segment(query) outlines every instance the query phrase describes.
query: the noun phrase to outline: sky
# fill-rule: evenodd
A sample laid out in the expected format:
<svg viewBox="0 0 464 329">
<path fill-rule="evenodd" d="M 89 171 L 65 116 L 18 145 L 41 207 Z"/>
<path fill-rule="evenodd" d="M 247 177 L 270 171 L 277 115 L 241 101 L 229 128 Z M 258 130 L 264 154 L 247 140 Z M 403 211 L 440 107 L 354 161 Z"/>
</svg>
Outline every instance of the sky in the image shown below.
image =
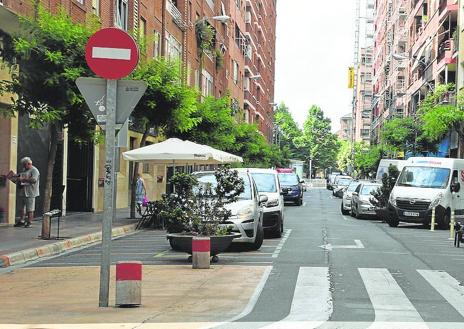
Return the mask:
<svg viewBox="0 0 464 329">
<path fill-rule="evenodd" d="M 277 9 L 276 81 L 275 90 L 275 103 L 283 102 L 288 106 L 293 117 L 301 127 L 307 116 L 309 108 L 314 104 L 319 106 L 332 121 L 332 131 L 336 132 L 340 126 L 340 117 L 351 112 L 352 90 L 347 88 L 348 80 L 348 67 L 353 64 L 354 50 L 355 0 L 338 0 L 328 1 L 306 0 L 277 0 Z"/>
</svg>

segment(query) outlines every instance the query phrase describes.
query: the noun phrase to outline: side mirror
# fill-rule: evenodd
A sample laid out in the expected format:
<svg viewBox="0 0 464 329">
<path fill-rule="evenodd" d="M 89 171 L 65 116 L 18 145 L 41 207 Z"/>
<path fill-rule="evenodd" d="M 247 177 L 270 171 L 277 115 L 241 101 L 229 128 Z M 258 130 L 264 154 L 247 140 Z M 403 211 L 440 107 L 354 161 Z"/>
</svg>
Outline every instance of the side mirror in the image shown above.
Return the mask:
<svg viewBox="0 0 464 329">
<path fill-rule="evenodd" d="M 259 204 L 261 205 L 267 202 L 268 200 L 268 196 L 266 195 L 259 195 Z"/>
<path fill-rule="evenodd" d="M 300 180 L 300 182 L 298 183 L 304 184 L 306 182 L 304 180 Z"/>
<path fill-rule="evenodd" d="M 282 188 L 281 191 L 282 192 L 279 194 L 284 195 L 288 194 L 289 189 L 287 188 Z"/>
<path fill-rule="evenodd" d="M 452 192 L 456 193 L 460 191 L 460 183 L 458 182 L 454 182 L 456 183 L 452 183 L 450 189 L 451 187 L 451 192 Z"/>
<path fill-rule="evenodd" d="M 352 192 L 352 196 L 358 196 L 359 195 L 358 192 Z"/>
</svg>

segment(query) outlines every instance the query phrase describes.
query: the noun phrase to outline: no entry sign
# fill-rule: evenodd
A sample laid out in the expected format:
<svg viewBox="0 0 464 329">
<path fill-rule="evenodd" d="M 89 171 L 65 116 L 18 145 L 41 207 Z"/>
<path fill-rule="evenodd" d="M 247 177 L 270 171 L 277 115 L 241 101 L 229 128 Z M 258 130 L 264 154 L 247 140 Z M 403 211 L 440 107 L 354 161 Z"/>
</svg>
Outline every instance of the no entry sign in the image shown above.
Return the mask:
<svg viewBox="0 0 464 329">
<path fill-rule="evenodd" d="M 106 28 L 98 31 L 90 37 L 87 43 L 85 51 L 85 55 L 87 63 L 91 70 L 100 77 L 107 79 L 115 80 L 123 78 L 130 74 L 137 65 L 139 58 L 138 48 L 132 37 L 123 30 L 116 28 Z"/>
</svg>

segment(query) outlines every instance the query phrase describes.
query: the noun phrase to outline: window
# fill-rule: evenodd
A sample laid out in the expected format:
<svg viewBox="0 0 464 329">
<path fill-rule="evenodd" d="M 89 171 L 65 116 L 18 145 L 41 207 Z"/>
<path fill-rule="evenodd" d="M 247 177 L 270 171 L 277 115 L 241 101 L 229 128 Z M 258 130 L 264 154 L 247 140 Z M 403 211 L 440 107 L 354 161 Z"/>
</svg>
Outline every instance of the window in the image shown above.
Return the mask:
<svg viewBox="0 0 464 329">
<path fill-rule="evenodd" d="M 245 91 L 249 91 L 250 89 L 250 79 L 249 77 L 245 77 L 244 80 L 244 89 Z"/>
<path fill-rule="evenodd" d="M 92 0 L 92 10 L 93 14 L 97 15 L 98 17 L 100 14 L 100 0 Z"/>
<path fill-rule="evenodd" d="M 167 55 L 168 60 L 178 60 L 181 58 L 182 46 L 180 42 L 175 39 L 172 35 L 168 35 L 166 39 L 166 43 Z"/>
<path fill-rule="evenodd" d="M 206 0 L 206 1 L 210 8 L 214 11 L 214 0 Z"/>
<path fill-rule="evenodd" d="M 153 58 L 156 58 L 160 56 L 161 54 L 161 36 L 159 32 L 155 31 L 154 32 L 154 37 L 153 54 Z"/>
<path fill-rule="evenodd" d="M 116 25 L 120 28 L 126 31 L 127 31 L 128 27 L 128 0 L 116 0 Z"/>
<path fill-rule="evenodd" d="M 140 41 L 145 41 L 146 35 L 146 21 L 142 16 L 140 19 L 139 26 L 139 30 L 138 32 Z"/>
<path fill-rule="evenodd" d="M 202 75 L 202 95 L 205 97 L 214 95 L 213 94 L 213 77 L 205 70 L 203 70 Z"/>
<path fill-rule="evenodd" d="M 150 172 L 150 163 L 143 163 L 142 173 L 147 174 L 151 173 Z M 145 146 L 148 146 L 152 144 L 153 143 L 147 142 L 146 141 Z"/>
<path fill-rule="evenodd" d="M 237 85 L 239 81 L 239 70 L 238 63 L 234 60 L 232 60 L 233 70 L 233 83 Z"/>
<path fill-rule="evenodd" d="M 76 0 L 78 3 L 83 4 L 84 4 L 84 0 Z M 2 2 L 3 4 L 3 1 Z"/>
</svg>

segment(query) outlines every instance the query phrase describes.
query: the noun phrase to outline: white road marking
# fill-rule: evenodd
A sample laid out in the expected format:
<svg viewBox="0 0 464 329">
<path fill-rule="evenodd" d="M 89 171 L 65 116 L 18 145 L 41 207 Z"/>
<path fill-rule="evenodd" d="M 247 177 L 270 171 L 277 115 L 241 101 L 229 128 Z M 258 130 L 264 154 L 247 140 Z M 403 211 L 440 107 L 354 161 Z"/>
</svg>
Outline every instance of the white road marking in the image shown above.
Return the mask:
<svg viewBox="0 0 464 329">
<path fill-rule="evenodd" d="M 289 315 L 282 320 L 265 327 L 269 329 L 284 328 L 288 328 L 287 324 L 294 322 L 298 324 L 298 328 L 316 328 L 328 320 L 333 311 L 333 307 L 332 296 L 330 290 L 330 284 L 329 271 L 328 267 L 301 267 L 298 276 L 294 291 L 294 294 Z M 312 325 L 306 324 L 302 327 L 302 322 L 298 323 L 300 321 L 311 321 Z"/>
<path fill-rule="evenodd" d="M 304 202 L 303 204 L 304 208 L 307 204 L 307 202 Z"/>
<path fill-rule="evenodd" d="M 371 301 L 373 307 L 375 311 L 375 321 L 378 322 L 402 321 L 413 322 L 423 322 L 423 320 L 412 304 L 387 269 L 381 268 L 360 268 L 358 269 Z"/>
<path fill-rule="evenodd" d="M 319 246 L 320 248 L 331 251 L 331 250 L 336 249 L 363 249 L 365 248 L 361 241 L 359 240 L 354 240 L 355 244 L 356 245 L 333 245 L 329 243 L 329 244 Z"/>
<path fill-rule="evenodd" d="M 92 58 L 101 59 L 127 60 L 131 60 L 131 49 L 118 48 L 102 47 L 92 47 Z"/>
<path fill-rule="evenodd" d="M 351 220 L 346 216 L 342 216 L 344 220 L 349 221 L 347 220 Z"/>
<path fill-rule="evenodd" d="M 457 280 L 447 273 L 443 271 L 427 270 L 417 270 L 432 287 L 445 298 L 447 302 L 451 304 L 463 317 L 464 315 L 464 305 L 463 300 L 464 292 L 464 288 Z"/>
<path fill-rule="evenodd" d="M 273 258 L 277 258 L 280 253 L 282 248 L 292 231 L 293 230 L 290 229 L 286 230 L 284 235 L 280 242 L 276 248 L 272 256 Z"/>
</svg>

